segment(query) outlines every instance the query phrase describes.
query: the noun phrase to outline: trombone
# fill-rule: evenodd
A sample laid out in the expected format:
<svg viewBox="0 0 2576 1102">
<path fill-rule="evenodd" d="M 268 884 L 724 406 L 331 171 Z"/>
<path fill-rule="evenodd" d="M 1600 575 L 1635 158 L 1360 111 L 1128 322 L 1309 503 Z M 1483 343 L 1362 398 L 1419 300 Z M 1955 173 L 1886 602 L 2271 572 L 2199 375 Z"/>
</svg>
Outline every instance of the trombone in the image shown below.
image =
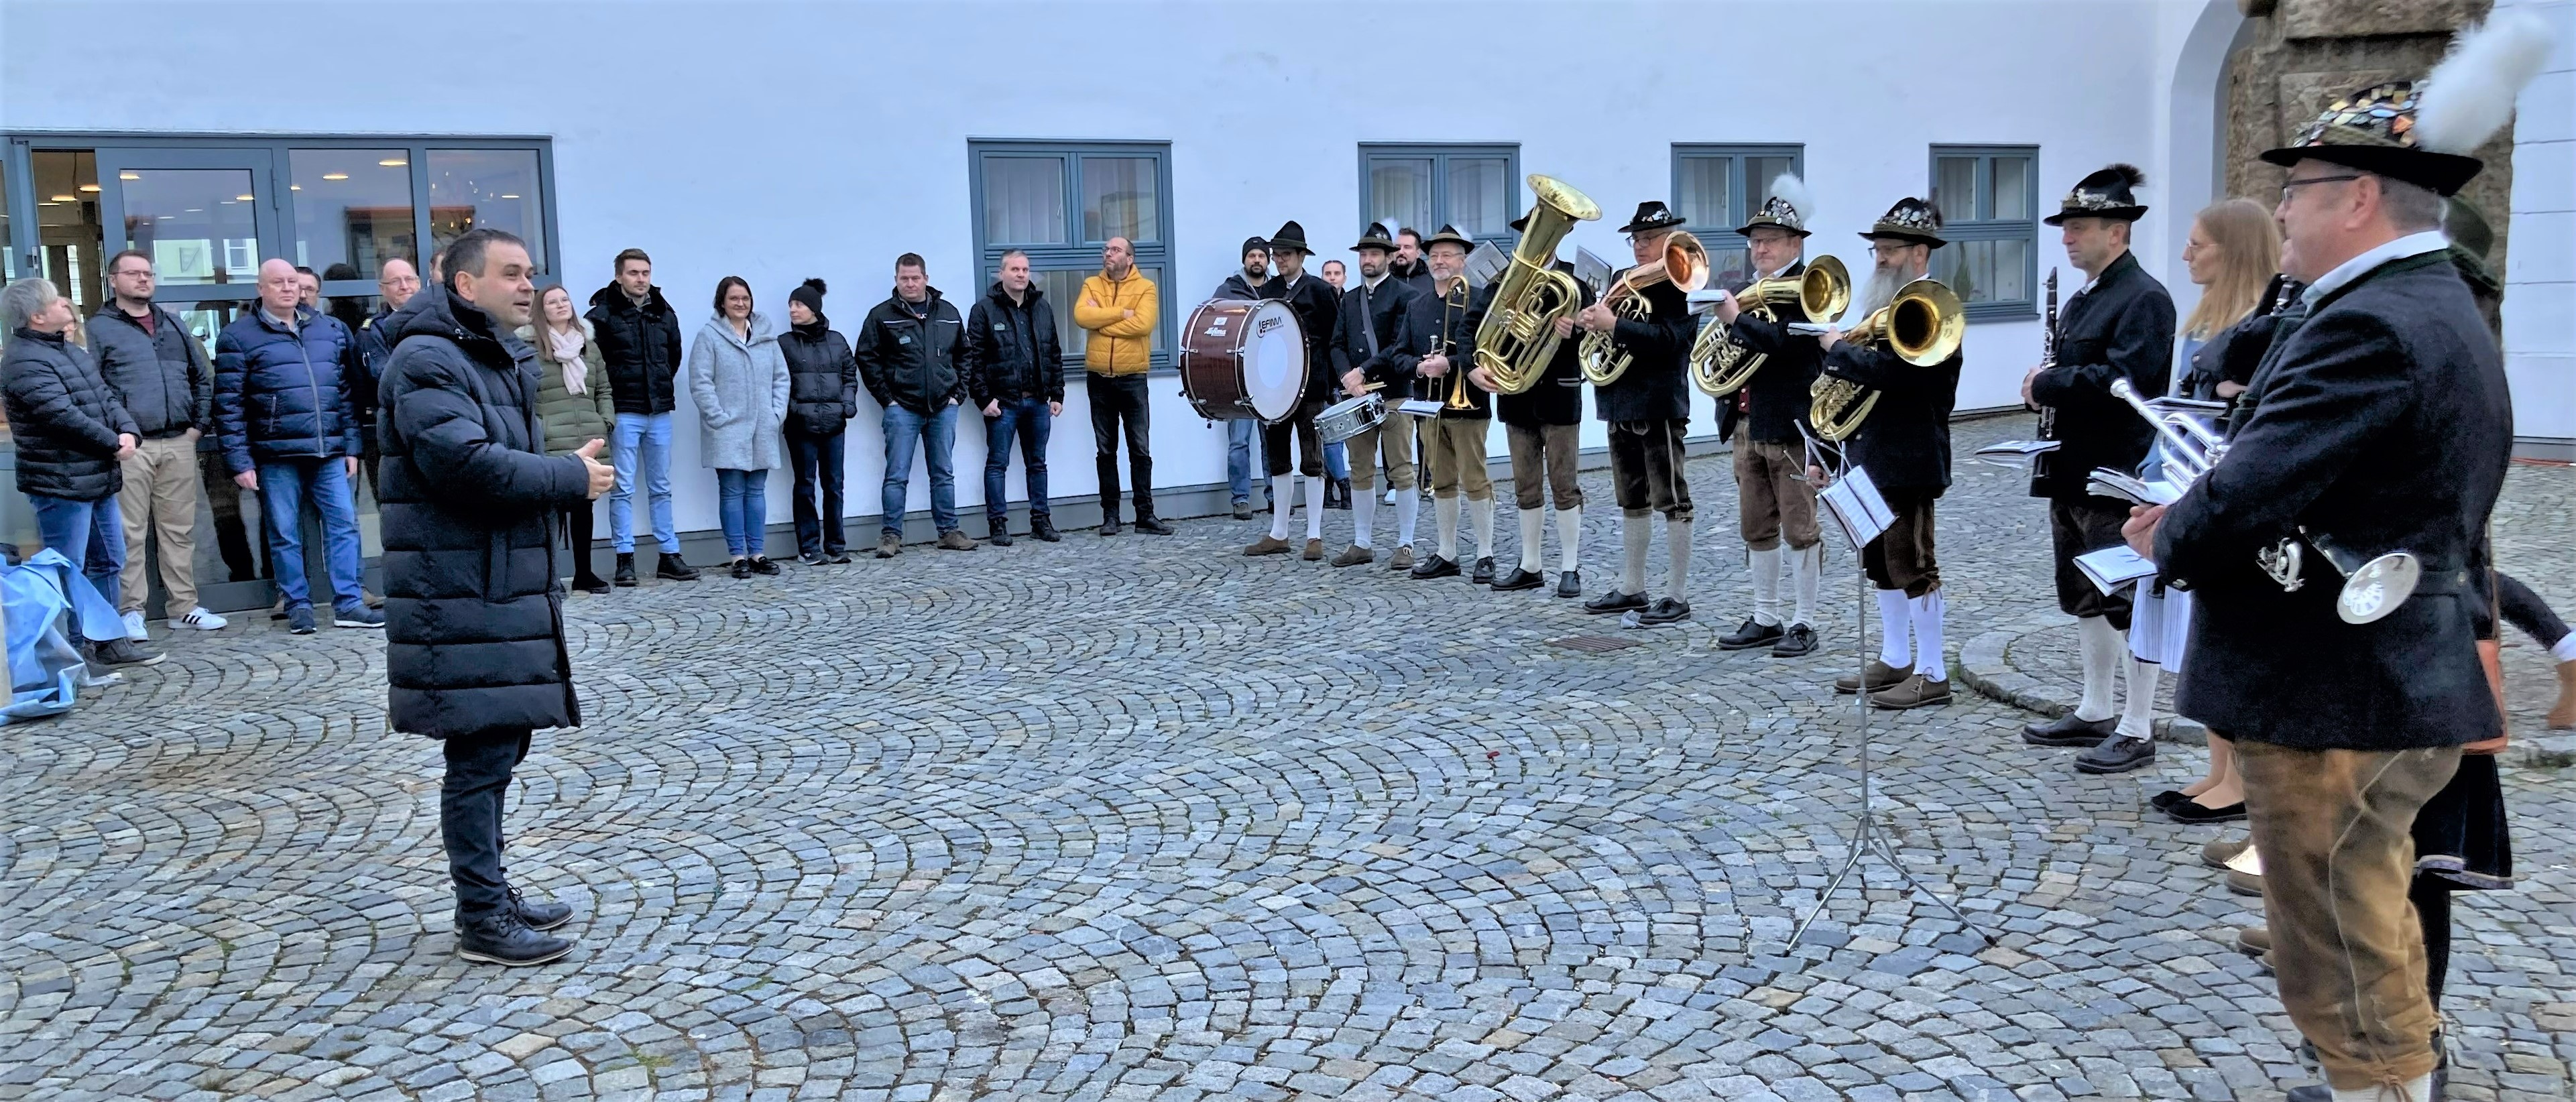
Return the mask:
<svg viewBox="0 0 2576 1102">
<path fill-rule="evenodd" d="M 1440 323 L 1439 352 L 1448 360 L 1448 385 L 1442 408 L 1447 411 L 1473 413 L 1477 407 L 1467 375 L 1470 364 L 1461 362 L 1456 355 L 1457 341 L 1451 337 L 1468 308 L 1470 288 L 1467 280 L 1463 274 L 1453 279 L 1452 291 L 1444 297 Z"/>
<path fill-rule="evenodd" d="M 1827 255 L 1814 260 L 1799 277 L 1759 280 L 1735 293 L 1741 310 L 1767 320 L 1776 320 L 1780 308 L 1794 308 L 1804 322 L 1823 323 L 1841 316 L 1848 308 L 1852 290 L 1847 269 L 1837 257 Z M 1768 357 L 1753 353 L 1736 340 L 1731 327 L 1711 320 L 1696 337 L 1688 363 L 1693 384 L 1702 392 L 1720 399 L 1744 387 L 1759 370 Z"/>
<path fill-rule="evenodd" d="M 1884 344 L 1901 359 L 1915 367 L 1932 367 L 1945 361 L 1957 351 L 1963 339 L 1965 323 L 1963 305 L 1953 291 L 1929 277 L 1915 279 L 1902 286 L 1892 300 L 1843 337 L 1863 346 Z M 1873 409 L 1880 393 L 1876 388 L 1825 373 L 1811 385 L 1810 423 L 1818 436 L 1830 441 L 1840 441 L 1854 435 Z"/>
<path fill-rule="evenodd" d="M 1630 268 L 1600 300 L 1624 320 L 1640 320 L 1652 314 L 1652 306 L 1643 293 L 1646 288 L 1668 281 L 1685 293 L 1703 288 L 1709 276 L 1706 252 L 1696 236 L 1684 231 L 1676 231 L 1666 240 L 1663 259 Z M 1615 383 L 1633 363 L 1633 355 L 1617 347 L 1609 331 L 1587 332 L 1579 344 L 1583 377 L 1598 387 Z"/>
</svg>

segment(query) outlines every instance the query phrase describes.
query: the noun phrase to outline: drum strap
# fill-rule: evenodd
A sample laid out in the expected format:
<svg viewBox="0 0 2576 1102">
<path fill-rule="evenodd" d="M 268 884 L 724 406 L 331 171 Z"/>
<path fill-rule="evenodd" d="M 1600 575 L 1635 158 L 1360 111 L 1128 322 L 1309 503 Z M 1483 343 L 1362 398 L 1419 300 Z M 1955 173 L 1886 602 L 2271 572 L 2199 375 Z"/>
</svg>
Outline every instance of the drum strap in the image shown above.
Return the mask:
<svg viewBox="0 0 2576 1102">
<path fill-rule="evenodd" d="M 1361 289 L 1363 308 L 1363 326 L 1370 354 L 1374 358 L 1381 353 L 1380 340 L 1375 329 L 1375 315 L 1373 307 L 1373 290 L 1364 283 Z"/>
</svg>

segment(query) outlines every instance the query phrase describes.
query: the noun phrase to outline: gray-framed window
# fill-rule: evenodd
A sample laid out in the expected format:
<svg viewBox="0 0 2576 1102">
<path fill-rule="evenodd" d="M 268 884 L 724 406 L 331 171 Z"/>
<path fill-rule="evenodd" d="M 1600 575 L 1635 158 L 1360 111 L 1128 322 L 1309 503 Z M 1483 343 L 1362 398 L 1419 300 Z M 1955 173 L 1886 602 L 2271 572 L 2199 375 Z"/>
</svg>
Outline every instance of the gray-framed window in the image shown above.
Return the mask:
<svg viewBox="0 0 2576 1102">
<path fill-rule="evenodd" d="M 1711 287 L 1734 287 L 1752 279 L 1747 240 L 1735 231 L 1771 197 L 1771 185 L 1784 171 L 1804 175 L 1802 144 L 1733 145 L 1677 143 L 1672 146 L 1672 204 L 1687 223 L 1685 228 L 1700 240 L 1711 259 Z"/>
<path fill-rule="evenodd" d="M 2036 259 L 2038 244 L 2038 146 L 1931 146 L 1929 198 L 1940 207 L 1946 222 L 1942 235 L 1949 243 L 1932 256 L 1931 274 L 1961 296 L 1969 321 L 2023 319 L 2036 317 Z"/>
<path fill-rule="evenodd" d="M 1033 280 L 1055 312 L 1068 371 L 1079 369 L 1089 334 L 1074 323 L 1072 310 L 1085 279 L 1101 270 L 1101 250 L 1111 236 L 1129 239 L 1137 267 L 1158 289 L 1158 323 L 1150 364 L 1157 369 L 1170 367 L 1184 296 L 1176 296 L 1173 283 L 1174 241 L 1169 143 L 1148 141 L 1035 141 L 969 140 L 971 216 L 977 267 L 974 286 L 948 292 L 952 300 L 968 304 L 997 278 L 1002 254 L 1015 248 L 1028 254 Z"/>
<path fill-rule="evenodd" d="M 1507 224 L 1521 214 L 1518 144 L 1416 144 L 1362 143 L 1358 146 L 1360 207 L 1358 229 L 1374 222 L 1385 222 L 1391 231 L 1411 227 L 1427 238 L 1444 225 L 1452 225 L 1472 239 L 1509 249 L 1516 237 Z"/>
</svg>

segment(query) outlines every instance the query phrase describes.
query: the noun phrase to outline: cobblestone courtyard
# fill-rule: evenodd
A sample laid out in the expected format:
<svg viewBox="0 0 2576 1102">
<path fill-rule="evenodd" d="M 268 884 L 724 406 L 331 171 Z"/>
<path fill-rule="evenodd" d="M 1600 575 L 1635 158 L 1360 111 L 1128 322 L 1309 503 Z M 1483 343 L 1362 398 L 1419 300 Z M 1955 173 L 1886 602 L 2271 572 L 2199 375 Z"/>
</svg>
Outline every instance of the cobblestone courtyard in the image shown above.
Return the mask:
<svg viewBox="0 0 2576 1102">
<path fill-rule="evenodd" d="M 1908 868 L 2000 939 L 1990 949 L 1873 861 L 1802 947 L 1783 943 L 1841 861 L 1854 810 L 1852 709 L 1827 683 L 1853 663 L 1851 556 L 1830 556 L 1825 654 L 1790 662 L 1714 646 L 1746 609 L 1732 486 L 1720 456 L 1688 469 L 1701 517 L 1691 623 L 1629 634 L 1558 599 L 1238 553 L 1259 523 L 1193 519 L 1173 539 L 1092 536 L 955 555 L 916 545 L 894 560 L 573 598 L 568 616 L 589 725 L 539 736 L 510 810 L 513 880 L 578 906 L 573 957 L 535 970 L 463 965 L 454 955 L 436 821 L 436 745 L 383 732 L 381 639 L 350 630 L 294 639 L 253 613 L 222 634 L 166 641 L 171 657 L 54 722 L 0 731 L 0 1098 L 1517 1099 L 2272 1099 L 2305 1074 L 2268 976 L 2224 941 L 2261 915 L 2196 857 L 2218 828 L 2171 825 L 2145 799 L 2199 772 L 2198 748 L 2172 745 L 2147 773 L 2093 778 L 2016 738 L 2029 714 L 1976 695 L 1877 722 L 1882 805 Z M 2568 1099 L 2576 1053 L 2576 773 L 2530 763 L 2508 772 L 2520 890 L 2462 896 L 2449 1000 L 2456 1100 Z M 2044 511 L 2013 472 L 1962 462 L 1940 524 L 1954 645 L 1998 624 L 2059 631 L 2046 578 Z M 2499 520 L 2503 561 L 2564 610 L 2576 610 L 2576 521 L 2566 468 L 2516 467 Z M 2518 636 L 2508 653 L 2523 736 L 2549 700 L 2545 658 Z M 1588 590 L 1614 575 L 1617 514 L 1587 516 Z M 1962 425 L 1960 449 L 2027 429 L 2006 419 Z M 1550 643 L 1585 634 L 1640 644 L 1595 654 Z"/>
</svg>

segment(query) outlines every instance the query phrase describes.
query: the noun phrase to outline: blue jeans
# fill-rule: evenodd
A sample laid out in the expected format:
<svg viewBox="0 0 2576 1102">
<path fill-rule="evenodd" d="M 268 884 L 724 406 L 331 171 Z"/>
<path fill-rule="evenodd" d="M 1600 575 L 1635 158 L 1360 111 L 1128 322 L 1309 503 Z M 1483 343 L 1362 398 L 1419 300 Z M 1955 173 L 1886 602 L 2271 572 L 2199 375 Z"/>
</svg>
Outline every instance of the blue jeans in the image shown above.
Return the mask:
<svg viewBox="0 0 2576 1102">
<path fill-rule="evenodd" d="M 1255 419 L 1240 418 L 1226 421 L 1228 442 L 1227 473 L 1231 504 L 1244 505 L 1250 501 L 1251 485 L 1254 466 L 1253 458 L 1261 424 Z"/>
<path fill-rule="evenodd" d="M 765 551 L 766 504 L 765 500 L 766 470 L 740 470 L 719 468 L 716 472 L 719 480 L 720 520 L 729 555 L 736 558 L 762 555 Z"/>
<path fill-rule="evenodd" d="M 988 451 L 984 469 L 985 512 L 997 531 L 1007 516 L 1006 478 L 1013 441 L 1017 438 L 1023 462 L 1032 520 L 1050 517 L 1047 458 L 1052 418 L 1045 398 L 1027 398 L 999 401 L 1000 415 L 986 417 Z"/>
<path fill-rule="evenodd" d="M 307 581 L 300 519 L 304 503 L 309 499 L 321 516 L 326 566 L 332 586 L 335 609 L 344 611 L 362 606 L 361 549 L 352 488 L 342 458 L 265 461 L 256 465 L 263 524 L 266 529 L 277 588 L 289 608 L 313 604 Z"/>
<path fill-rule="evenodd" d="M 1338 480 L 1347 480 L 1351 477 L 1346 445 L 1342 441 L 1326 444 L 1323 450 L 1327 475 Z"/>
<path fill-rule="evenodd" d="M 843 515 L 844 447 L 846 433 L 836 432 L 827 436 L 810 436 L 791 426 L 783 434 L 789 450 L 794 480 L 793 514 L 799 555 L 839 555 L 847 549 Z M 816 502 L 818 489 L 820 500 L 819 511 Z"/>
<path fill-rule="evenodd" d="M 612 452 L 615 481 L 611 491 L 609 511 L 614 550 L 622 555 L 634 551 L 633 504 L 639 450 L 649 503 L 652 530 L 662 552 L 676 554 L 681 550 L 674 527 L 669 470 L 672 414 L 617 413 Z"/>
<path fill-rule="evenodd" d="M 898 404 L 886 407 L 883 419 L 886 454 L 882 492 L 883 532 L 900 538 L 906 510 L 906 498 L 916 447 L 925 445 L 935 529 L 943 535 L 958 528 L 953 475 L 953 449 L 958 406 L 946 405 L 927 417 Z"/>
<path fill-rule="evenodd" d="M 114 495 L 93 502 L 29 494 L 27 498 L 36 515 L 39 533 L 44 546 L 58 550 L 64 557 L 81 566 L 84 575 L 112 607 L 118 603 L 121 591 L 120 578 L 127 552 L 118 500 Z"/>
</svg>

